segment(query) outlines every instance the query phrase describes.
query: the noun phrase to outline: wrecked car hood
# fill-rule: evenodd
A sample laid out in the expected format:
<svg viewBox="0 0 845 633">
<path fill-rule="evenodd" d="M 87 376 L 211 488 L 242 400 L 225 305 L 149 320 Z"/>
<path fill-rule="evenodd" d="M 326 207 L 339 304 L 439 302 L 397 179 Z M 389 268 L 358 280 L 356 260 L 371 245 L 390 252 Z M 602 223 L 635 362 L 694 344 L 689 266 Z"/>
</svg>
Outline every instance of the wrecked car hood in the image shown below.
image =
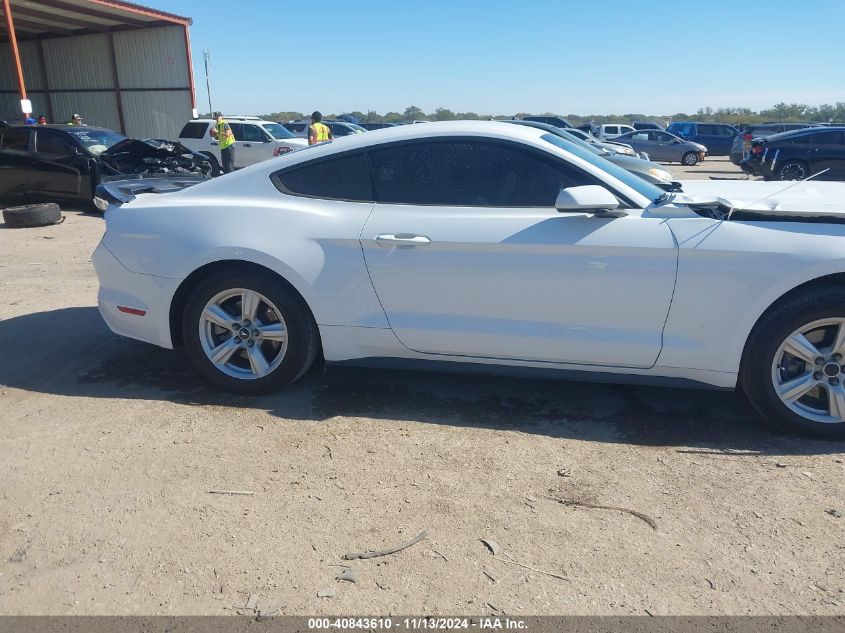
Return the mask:
<svg viewBox="0 0 845 633">
<path fill-rule="evenodd" d="M 142 140 L 126 138 L 105 150 L 98 155 L 99 162 L 104 175 L 156 174 L 175 175 L 209 176 L 212 169 L 207 157 L 190 149 L 178 142 L 156 139 L 148 139 Z"/>
<path fill-rule="evenodd" d="M 176 156 L 185 156 L 194 155 L 204 159 L 205 157 L 197 153 L 178 142 L 167 141 L 162 139 L 139 139 L 127 138 L 122 140 L 100 153 L 100 156 L 107 157 L 111 157 L 128 152 L 135 153 L 148 157 L 155 157 L 162 158 Z"/>
<path fill-rule="evenodd" d="M 746 211 L 761 217 L 833 217 L 845 220 L 845 183 L 835 182 L 813 182 L 793 183 L 792 188 L 788 182 L 701 180 L 703 181 L 681 181 L 683 192 L 675 195 L 670 202 L 676 205 L 700 206 L 717 204 L 732 209 Z"/>
</svg>

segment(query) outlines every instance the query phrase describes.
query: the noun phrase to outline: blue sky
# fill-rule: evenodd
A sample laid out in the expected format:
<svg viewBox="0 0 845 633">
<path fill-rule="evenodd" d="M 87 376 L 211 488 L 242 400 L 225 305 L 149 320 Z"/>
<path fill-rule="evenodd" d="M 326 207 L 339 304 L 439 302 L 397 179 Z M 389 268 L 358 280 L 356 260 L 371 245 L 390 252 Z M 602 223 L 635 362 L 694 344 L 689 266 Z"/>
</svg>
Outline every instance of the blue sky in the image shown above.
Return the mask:
<svg viewBox="0 0 845 633">
<path fill-rule="evenodd" d="M 135 0 L 140 3 L 194 18 L 191 32 L 199 109 L 208 109 L 201 55 L 204 48 L 211 51 L 211 89 L 214 108 L 229 112 L 260 113 L 275 111 L 400 111 L 413 104 L 428 112 L 438 107 L 488 114 L 549 111 L 564 114 L 646 113 L 655 115 L 694 111 L 700 107 L 740 106 L 760 109 L 780 101 L 816 104 L 845 100 L 845 39 L 841 34 L 845 11 L 844 0 L 813 0 L 798 4 L 785 0 L 709 0 L 705 2 L 650 0 L 635 3 L 618 0 L 570 3 L 552 0 L 429 0 L 422 2 L 360 0 L 351 2 L 270 0 L 227 1 Z"/>
</svg>

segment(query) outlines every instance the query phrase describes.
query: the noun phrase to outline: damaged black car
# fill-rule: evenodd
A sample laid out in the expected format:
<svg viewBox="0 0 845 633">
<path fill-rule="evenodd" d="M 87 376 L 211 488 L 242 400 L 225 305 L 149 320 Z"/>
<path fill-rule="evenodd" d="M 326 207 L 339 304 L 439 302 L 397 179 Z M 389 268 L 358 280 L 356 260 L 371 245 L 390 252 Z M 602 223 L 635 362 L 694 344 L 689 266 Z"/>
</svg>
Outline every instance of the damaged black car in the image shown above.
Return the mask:
<svg viewBox="0 0 845 633">
<path fill-rule="evenodd" d="M 57 125 L 35 126 L 11 125 L 0 127 L 0 200 L 21 203 L 48 201 L 80 201 L 91 205 L 98 183 L 127 175 L 205 178 L 210 177 L 212 167 L 206 157 L 177 142 L 154 139 L 140 140 L 128 138 L 114 131 L 96 127 Z"/>
</svg>

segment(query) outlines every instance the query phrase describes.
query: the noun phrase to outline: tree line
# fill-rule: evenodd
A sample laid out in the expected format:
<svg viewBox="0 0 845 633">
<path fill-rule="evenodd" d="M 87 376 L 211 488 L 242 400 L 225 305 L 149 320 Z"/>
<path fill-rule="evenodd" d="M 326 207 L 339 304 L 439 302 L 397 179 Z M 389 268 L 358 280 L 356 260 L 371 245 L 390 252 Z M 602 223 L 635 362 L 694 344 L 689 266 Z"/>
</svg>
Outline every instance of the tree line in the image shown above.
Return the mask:
<svg viewBox="0 0 845 633">
<path fill-rule="evenodd" d="M 694 114 L 676 113 L 669 116 L 632 113 L 613 115 L 588 115 L 569 114 L 561 115 L 576 126 L 588 123 L 600 124 L 607 123 L 629 123 L 636 120 L 641 120 L 661 122 L 693 120 L 733 124 L 749 124 L 770 121 L 795 122 L 845 122 L 845 102 L 838 102 L 834 105 L 826 104 L 815 106 L 796 103 L 779 103 L 769 108 L 756 111 L 748 108 L 732 107 L 713 108 L 709 107 L 699 108 Z M 435 121 L 454 120 L 480 120 L 518 118 L 531 115 L 561 116 L 552 112 L 516 113 L 512 115 L 494 115 L 471 112 L 455 112 L 447 108 L 437 108 L 433 113 L 426 113 L 418 106 L 409 106 L 402 112 L 393 111 L 383 114 L 372 110 L 365 112 L 355 111 L 324 115 L 328 119 L 343 115 L 353 116 L 360 122 L 376 122 L 399 123 L 421 120 Z M 290 111 L 258 115 L 265 119 L 277 121 L 294 121 L 308 118 L 305 113 Z"/>
</svg>

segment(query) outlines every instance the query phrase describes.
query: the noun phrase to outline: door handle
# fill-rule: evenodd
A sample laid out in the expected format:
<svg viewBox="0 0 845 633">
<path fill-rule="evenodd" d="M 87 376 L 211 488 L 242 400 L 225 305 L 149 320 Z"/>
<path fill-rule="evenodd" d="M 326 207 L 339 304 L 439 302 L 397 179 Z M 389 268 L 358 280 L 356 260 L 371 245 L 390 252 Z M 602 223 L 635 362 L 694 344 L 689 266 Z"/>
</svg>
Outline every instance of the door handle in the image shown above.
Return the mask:
<svg viewBox="0 0 845 633">
<path fill-rule="evenodd" d="M 244 144 L 243 147 L 252 147 L 252 145 L 250 144 Z"/>
<path fill-rule="evenodd" d="M 375 239 L 376 243 L 383 248 L 406 247 L 421 247 L 429 245 L 431 241 L 428 237 L 419 235 L 400 233 L 402 234 L 384 234 L 378 235 Z"/>
<path fill-rule="evenodd" d="M 211 145 L 214 146 L 218 146 L 218 143 L 213 141 L 212 143 L 211 141 Z"/>
</svg>

